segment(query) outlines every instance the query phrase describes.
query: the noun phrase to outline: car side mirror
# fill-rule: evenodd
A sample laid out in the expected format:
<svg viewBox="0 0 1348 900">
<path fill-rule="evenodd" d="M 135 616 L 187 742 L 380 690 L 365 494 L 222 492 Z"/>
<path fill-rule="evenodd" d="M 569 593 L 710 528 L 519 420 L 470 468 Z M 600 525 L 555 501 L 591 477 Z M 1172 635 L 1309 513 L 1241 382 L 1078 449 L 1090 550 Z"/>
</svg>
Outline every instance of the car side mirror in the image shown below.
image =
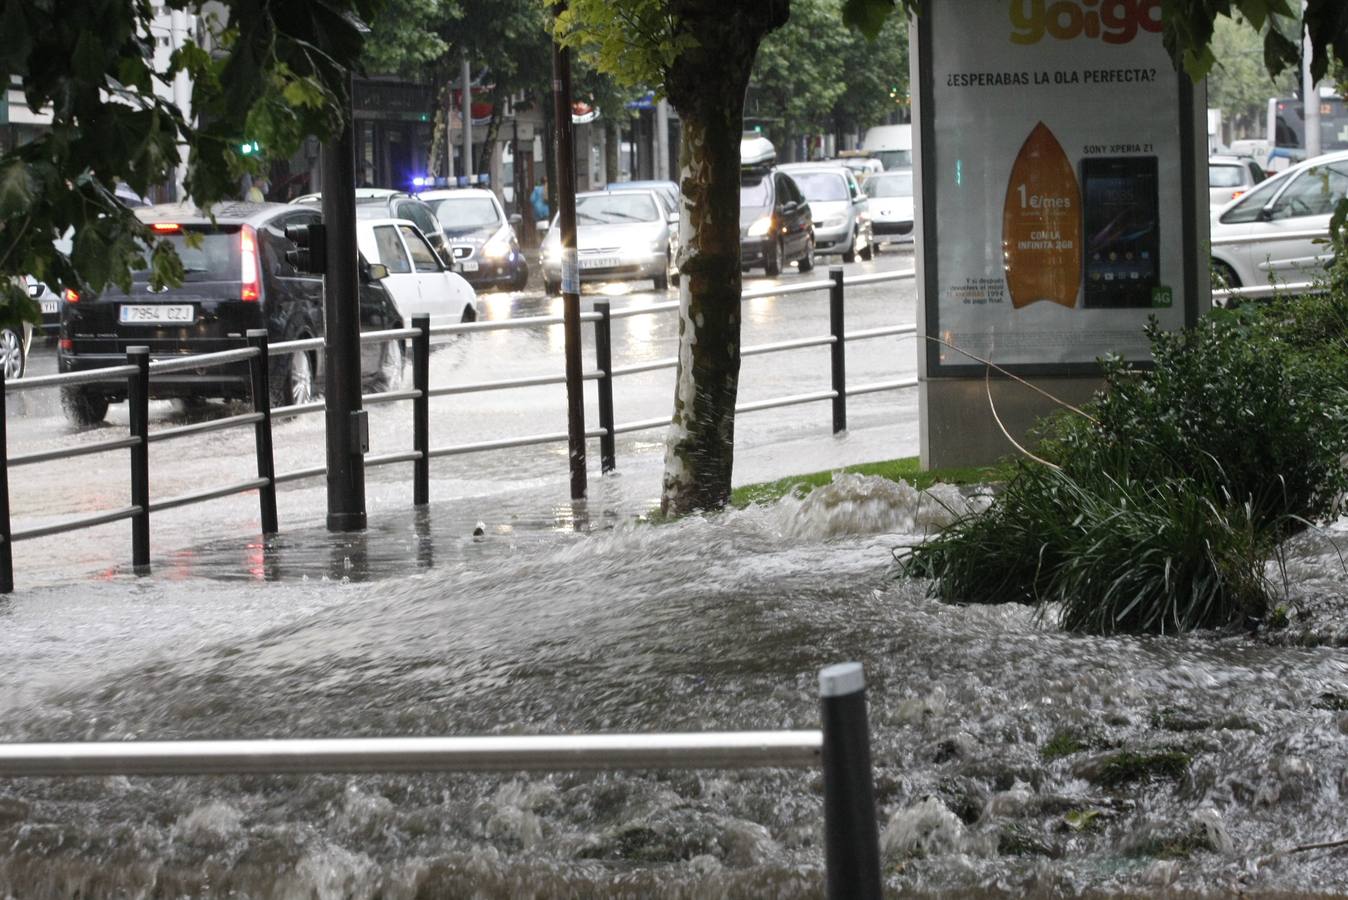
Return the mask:
<svg viewBox="0 0 1348 900">
<path fill-rule="evenodd" d="M 539 234 L 545 234 L 550 228 L 550 223 L 546 221 L 541 221 L 536 223 L 536 229 Z"/>
<path fill-rule="evenodd" d="M 388 277 L 390 273 L 388 267 L 383 264 L 370 264 L 367 270 L 367 274 L 370 281 L 379 281 Z"/>
<path fill-rule="evenodd" d="M 516 227 L 522 223 L 523 219 L 519 213 L 513 213 L 508 217 L 508 221 L 511 226 Z"/>
<path fill-rule="evenodd" d="M 795 200 L 790 200 L 783 203 L 782 210 L 784 214 L 791 214 L 797 211 L 799 205 Z"/>
<path fill-rule="evenodd" d="M 672 212 L 667 215 L 667 223 L 671 225 L 677 225 L 680 221 L 680 214 L 676 212 Z"/>
<path fill-rule="evenodd" d="M 1272 221 L 1274 217 L 1274 203 L 1269 203 L 1261 208 L 1258 214 L 1258 220 L 1266 222 L 1268 221 Z"/>
</svg>

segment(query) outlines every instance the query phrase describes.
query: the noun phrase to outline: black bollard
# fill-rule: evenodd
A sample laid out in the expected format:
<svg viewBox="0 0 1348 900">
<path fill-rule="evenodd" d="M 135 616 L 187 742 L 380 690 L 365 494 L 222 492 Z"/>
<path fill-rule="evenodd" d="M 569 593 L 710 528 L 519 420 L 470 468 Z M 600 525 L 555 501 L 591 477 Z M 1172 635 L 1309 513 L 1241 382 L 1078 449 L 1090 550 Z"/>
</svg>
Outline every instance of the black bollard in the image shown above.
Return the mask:
<svg viewBox="0 0 1348 900">
<path fill-rule="evenodd" d="M 878 900 L 882 894 L 878 841 L 865 695 L 864 671 L 861 663 L 851 662 L 826 667 L 819 673 L 821 718 L 823 737 L 822 759 L 823 767 L 827 896 L 832 900 Z"/>
</svg>

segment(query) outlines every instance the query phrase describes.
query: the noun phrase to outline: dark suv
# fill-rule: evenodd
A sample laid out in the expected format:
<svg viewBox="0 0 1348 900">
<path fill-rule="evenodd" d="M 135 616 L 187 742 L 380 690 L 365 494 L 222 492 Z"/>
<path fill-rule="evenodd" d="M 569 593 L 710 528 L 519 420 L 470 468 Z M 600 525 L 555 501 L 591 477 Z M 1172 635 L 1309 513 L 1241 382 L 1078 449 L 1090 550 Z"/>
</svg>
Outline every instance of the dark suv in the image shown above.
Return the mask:
<svg viewBox="0 0 1348 900">
<path fill-rule="evenodd" d="M 215 220 L 190 205 L 160 205 L 137 211 L 137 216 L 174 244 L 186 272 L 181 286 L 154 290 L 144 272 L 136 273 L 132 292 L 95 296 L 68 293 L 62 304 L 58 361 L 63 373 L 125 364 L 127 347 L 149 346 L 152 360 L 238 348 L 247 329 L 266 328 L 272 343 L 323 335 L 323 278 L 299 272 L 286 259 L 286 251 L 296 247 L 284 234 L 288 226 L 319 223 L 318 211 L 284 204 L 232 203 L 215 208 Z M 251 390 L 247 362 L 155 376 L 150 381 L 151 398 L 247 398 Z M 286 356 L 272 356 L 270 369 L 271 401 L 274 406 L 308 402 L 316 396 L 323 353 L 298 350 Z M 124 380 L 62 388 L 62 405 L 69 419 L 83 426 L 103 420 L 110 402 L 125 400 Z M 401 327 L 401 321 L 391 297 L 361 260 L 360 317 L 362 331 Z M 389 390 L 402 379 L 402 343 L 396 340 L 377 345 L 362 345 L 362 372 L 365 383 L 373 390 Z"/>
</svg>

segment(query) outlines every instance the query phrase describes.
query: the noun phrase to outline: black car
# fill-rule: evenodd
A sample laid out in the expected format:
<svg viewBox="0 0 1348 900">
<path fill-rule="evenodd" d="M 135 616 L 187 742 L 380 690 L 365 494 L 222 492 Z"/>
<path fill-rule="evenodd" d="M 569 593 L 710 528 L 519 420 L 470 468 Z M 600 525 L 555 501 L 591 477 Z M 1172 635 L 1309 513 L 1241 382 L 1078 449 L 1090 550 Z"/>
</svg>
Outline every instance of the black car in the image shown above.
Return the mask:
<svg viewBox="0 0 1348 900">
<path fill-rule="evenodd" d="M 507 217 L 493 191 L 477 188 L 423 191 L 419 196 L 433 208 L 442 226 L 444 239 L 452 246 L 456 270 L 475 288 L 500 288 L 518 291 L 525 286 L 528 276 L 528 266 L 513 227 L 521 220 L 517 214 Z"/>
<path fill-rule="evenodd" d="M 740 228 L 743 269 L 762 266 L 769 277 L 776 277 L 789 262 L 796 262 L 800 272 L 808 272 L 814 267 L 814 234 L 810 206 L 791 177 L 775 169 L 761 170 L 746 168 L 741 175 L 741 201 Z"/>
<path fill-rule="evenodd" d="M 60 372 L 76 372 L 124 364 L 129 346 L 149 346 L 152 360 L 238 348 L 247 329 L 267 328 L 270 343 L 316 337 L 323 335 L 323 278 L 298 271 L 286 260 L 286 251 L 296 247 L 285 235 L 286 227 L 319 223 L 318 210 L 281 204 L 233 203 L 214 208 L 214 223 L 205 212 L 186 205 L 156 206 L 137 211 L 138 217 L 175 246 L 187 274 L 180 287 L 155 289 L 144 272 L 136 273 L 132 291 L 99 296 L 68 294 L 62 304 L 58 361 Z M 251 389 L 247 362 L 155 376 L 150 383 L 151 398 L 248 398 Z M 308 402 L 316 396 L 323 353 L 298 350 L 286 356 L 272 356 L 270 369 L 271 401 L 274 406 Z M 126 399 L 124 380 L 62 388 L 62 405 L 69 419 L 81 425 L 94 424 L 104 419 L 109 403 Z M 383 330 L 403 325 L 391 297 L 361 260 L 360 319 L 362 330 Z M 400 382 L 403 362 L 401 342 L 362 345 L 362 373 L 367 387 L 387 391 Z"/>
</svg>

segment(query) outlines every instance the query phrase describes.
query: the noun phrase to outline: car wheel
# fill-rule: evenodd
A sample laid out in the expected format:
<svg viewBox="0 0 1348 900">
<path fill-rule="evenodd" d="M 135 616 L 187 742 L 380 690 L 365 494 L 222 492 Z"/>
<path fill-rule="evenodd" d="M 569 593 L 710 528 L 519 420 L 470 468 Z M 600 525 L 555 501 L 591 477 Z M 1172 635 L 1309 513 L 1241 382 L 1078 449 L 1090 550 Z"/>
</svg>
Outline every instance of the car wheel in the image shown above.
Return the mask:
<svg viewBox="0 0 1348 900">
<path fill-rule="evenodd" d="M 859 251 L 860 258 L 865 261 L 869 261 L 873 259 L 874 253 L 874 243 L 868 238 L 867 242 L 861 248 Z"/>
<path fill-rule="evenodd" d="M 805 255 L 798 261 L 798 268 L 799 272 L 804 273 L 811 272 L 815 265 L 814 254 L 814 244 L 812 240 L 807 243 Z"/>
<path fill-rule="evenodd" d="M 511 290 L 518 291 L 523 290 L 527 284 L 529 273 L 527 263 L 521 262 L 511 283 Z"/>
<path fill-rule="evenodd" d="M 271 386 L 271 399 L 273 408 L 310 403 L 316 398 L 315 369 L 311 355 L 304 351 L 294 351 L 282 359 L 278 377 L 273 378 Z"/>
<path fill-rule="evenodd" d="M 4 380 L 10 381 L 22 378 L 26 369 L 26 359 L 23 350 L 23 341 L 19 333 L 9 328 L 2 328 L 0 332 L 0 364 L 3 368 Z"/>
<path fill-rule="evenodd" d="M 765 261 L 765 274 L 769 277 L 778 277 L 781 273 L 783 250 L 780 240 L 774 242 L 771 250 L 767 255 Z"/>
<path fill-rule="evenodd" d="M 1239 278 L 1232 267 L 1228 264 L 1214 259 L 1211 263 L 1211 277 L 1213 289 L 1238 288 L 1242 286 Z"/>
<path fill-rule="evenodd" d="M 378 368 L 371 378 L 369 387 L 372 393 L 382 393 L 398 390 L 402 383 L 404 371 L 404 353 L 401 341 L 393 340 L 382 344 Z"/>
<path fill-rule="evenodd" d="M 842 261 L 845 263 L 852 263 L 856 261 L 857 255 L 857 243 L 858 235 L 854 232 L 851 242 L 846 250 L 842 255 Z"/>
<path fill-rule="evenodd" d="M 105 418 L 109 404 L 108 398 L 78 387 L 62 387 L 60 391 L 61 406 L 68 420 L 79 426 L 92 426 L 101 423 Z"/>
</svg>

